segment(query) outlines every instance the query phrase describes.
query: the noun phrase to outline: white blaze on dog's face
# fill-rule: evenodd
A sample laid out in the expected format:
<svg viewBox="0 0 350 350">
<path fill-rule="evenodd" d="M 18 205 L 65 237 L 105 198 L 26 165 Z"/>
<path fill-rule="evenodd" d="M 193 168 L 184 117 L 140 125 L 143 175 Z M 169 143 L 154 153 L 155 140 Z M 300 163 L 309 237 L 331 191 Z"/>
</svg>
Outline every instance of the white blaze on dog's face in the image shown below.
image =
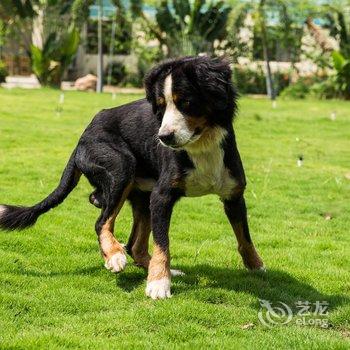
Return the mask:
<svg viewBox="0 0 350 350">
<path fill-rule="evenodd" d="M 181 147 L 193 140 L 194 132 L 190 127 L 187 121 L 186 122 L 186 117 L 183 113 L 179 111 L 174 100 L 173 96 L 173 84 L 172 75 L 170 74 L 164 79 L 164 88 L 163 92 L 165 101 L 165 110 L 160 129 L 159 130 L 160 141 L 163 145 L 177 147 Z"/>
</svg>

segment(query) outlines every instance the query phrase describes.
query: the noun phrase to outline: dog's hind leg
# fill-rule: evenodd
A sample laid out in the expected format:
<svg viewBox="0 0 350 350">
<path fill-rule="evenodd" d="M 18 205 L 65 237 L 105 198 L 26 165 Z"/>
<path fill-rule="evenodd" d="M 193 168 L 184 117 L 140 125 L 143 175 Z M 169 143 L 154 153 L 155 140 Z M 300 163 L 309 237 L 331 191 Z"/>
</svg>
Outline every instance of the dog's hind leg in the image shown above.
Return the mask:
<svg viewBox="0 0 350 350">
<path fill-rule="evenodd" d="M 103 199 L 101 214 L 96 223 L 95 227 L 100 247 L 101 253 L 105 261 L 105 267 L 113 272 L 118 272 L 124 269 L 126 262 L 126 257 L 123 245 L 118 242 L 113 233 L 115 220 L 118 214 L 130 192 L 133 185 L 134 177 L 135 161 L 132 155 L 128 154 L 127 150 L 123 150 L 123 153 L 104 148 L 104 155 L 96 154 L 93 149 L 89 154 L 89 158 L 85 157 L 83 161 L 79 162 L 79 167 L 86 176 L 90 182 L 96 189 L 96 193 L 100 193 Z"/>
<path fill-rule="evenodd" d="M 143 192 L 136 190 L 131 192 L 128 198 L 131 204 L 133 212 L 133 224 L 131 234 L 128 242 L 126 248 L 127 253 L 134 259 L 136 265 L 144 268 L 148 269 L 149 262 L 151 257 L 148 251 L 149 242 L 149 238 L 151 230 L 151 218 L 149 206 L 150 204 L 150 192 Z"/>
<path fill-rule="evenodd" d="M 89 198 L 89 202 L 95 206 L 96 207 L 101 209 L 103 206 L 103 199 L 102 194 L 98 191 L 96 190 L 90 194 Z"/>
<path fill-rule="evenodd" d="M 115 220 L 127 197 L 128 193 L 132 187 L 132 183 L 129 184 L 121 188 L 117 191 L 112 191 L 110 195 L 109 199 L 105 208 L 103 208 L 100 216 L 96 223 L 96 230 L 98 237 L 101 253 L 105 261 L 105 267 L 113 272 L 120 272 L 125 268 L 126 262 L 126 257 L 123 246 L 116 239 L 113 233 Z"/>
</svg>

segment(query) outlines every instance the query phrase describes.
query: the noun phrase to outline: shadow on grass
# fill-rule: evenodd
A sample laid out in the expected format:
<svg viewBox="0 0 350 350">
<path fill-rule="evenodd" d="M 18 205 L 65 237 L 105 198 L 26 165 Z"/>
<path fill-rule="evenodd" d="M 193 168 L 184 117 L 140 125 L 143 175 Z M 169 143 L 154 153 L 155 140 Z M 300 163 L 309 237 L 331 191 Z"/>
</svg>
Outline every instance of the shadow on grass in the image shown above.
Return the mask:
<svg viewBox="0 0 350 350">
<path fill-rule="evenodd" d="M 172 291 L 175 295 L 187 294 L 189 298 L 201 299 L 206 302 L 214 304 L 226 303 L 228 298 L 218 291 L 223 290 L 232 291 L 250 294 L 258 299 L 264 299 L 273 302 L 283 301 L 293 308 L 297 301 L 308 301 L 312 303 L 319 301 L 326 301 L 330 304 L 328 310 L 336 309 L 338 306 L 349 304 L 350 298 L 344 295 L 334 295 L 322 293 L 313 286 L 303 281 L 297 279 L 283 271 L 270 269 L 266 273 L 262 272 L 252 272 L 241 269 L 235 270 L 207 265 L 201 265 L 191 266 L 178 266 L 181 270 L 185 272 L 184 276 L 173 278 Z M 147 275 L 144 270 L 130 264 L 125 272 L 115 275 L 116 287 L 121 289 L 127 292 L 131 292 L 144 283 Z M 20 270 L 17 272 L 28 276 L 52 278 L 58 276 L 67 276 L 72 275 L 83 276 L 96 276 L 107 273 L 101 265 L 77 269 L 72 271 L 43 273 L 41 272 Z M 253 306 L 259 309 L 260 305 L 257 299 Z M 200 293 L 205 290 L 213 293 Z"/>
<path fill-rule="evenodd" d="M 146 271 L 140 268 L 133 266 L 132 272 L 127 270 L 117 275 L 116 276 L 116 283 L 117 287 L 122 289 L 127 292 L 131 292 L 135 289 L 139 287 L 141 285 L 145 283 L 145 278 L 146 280 L 147 275 Z"/>
<path fill-rule="evenodd" d="M 51 278 L 69 276 L 84 276 L 88 277 L 105 276 L 107 275 L 111 277 L 111 279 L 115 278 L 117 287 L 127 292 L 131 292 L 135 289 L 140 285 L 144 283 L 147 276 L 146 271 L 131 264 L 127 266 L 127 270 L 122 272 L 123 273 L 115 274 L 110 272 L 105 269 L 102 264 L 100 265 L 92 266 L 81 268 L 76 269 L 71 271 L 55 271 L 45 272 L 26 269 L 21 268 L 14 272 L 19 275 L 24 275 L 30 277 Z"/>
<path fill-rule="evenodd" d="M 14 272 L 12 272 L 18 275 L 23 275 L 31 277 L 40 277 L 51 278 L 64 276 L 75 275 L 84 276 L 82 275 L 89 276 L 95 276 L 100 274 L 100 273 L 105 271 L 101 265 L 97 265 L 99 266 L 90 266 L 85 268 L 81 268 L 71 271 L 55 271 L 45 272 L 33 270 L 31 270 L 27 268 L 23 268 L 18 270 Z"/>
<path fill-rule="evenodd" d="M 297 279 L 284 271 L 276 270 L 269 270 L 266 272 L 252 272 L 245 270 L 232 270 L 228 268 L 221 268 L 208 265 L 197 265 L 192 267 L 186 266 L 178 266 L 187 274 L 175 280 L 173 284 L 173 293 L 176 294 L 188 293 L 190 291 L 199 291 L 205 289 L 226 289 L 224 290 L 246 293 L 252 295 L 259 299 L 264 299 L 275 303 L 279 301 L 285 302 L 295 310 L 294 306 L 297 301 L 308 301 L 312 303 L 319 301 L 326 301 L 330 304 L 328 310 L 335 309 L 342 305 L 349 304 L 350 298 L 344 295 L 331 295 L 319 292 L 316 288 L 303 281 Z M 215 301 L 215 295 L 209 297 L 207 302 L 212 303 L 220 303 L 220 296 Z M 253 306 L 259 310 L 260 306 L 258 299 Z"/>
</svg>

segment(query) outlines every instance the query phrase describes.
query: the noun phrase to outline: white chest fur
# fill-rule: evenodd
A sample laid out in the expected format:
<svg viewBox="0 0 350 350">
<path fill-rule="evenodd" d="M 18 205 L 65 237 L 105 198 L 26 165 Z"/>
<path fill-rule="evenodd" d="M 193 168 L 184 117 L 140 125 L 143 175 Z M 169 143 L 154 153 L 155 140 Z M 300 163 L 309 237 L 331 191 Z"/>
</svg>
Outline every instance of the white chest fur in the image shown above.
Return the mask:
<svg viewBox="0 0 350 350">
<path fill-rule="evenodd" d="M 234 178 L 229 174 L 229 170 L 225 167 L 223 159 L 224 154 L 223 150 L 219 144 L 216 144 L 204 152 L 193 153 L 189 152 L 188 153 L 194 165 L 194 169 L 189 170 L 188 174 L 185 180 L 185 188 L 186 196 L 193 197 L 202 196 L 208 194 L 216 194 L 225 199 L 230 197 L 237 184 Z"/>
</svg>

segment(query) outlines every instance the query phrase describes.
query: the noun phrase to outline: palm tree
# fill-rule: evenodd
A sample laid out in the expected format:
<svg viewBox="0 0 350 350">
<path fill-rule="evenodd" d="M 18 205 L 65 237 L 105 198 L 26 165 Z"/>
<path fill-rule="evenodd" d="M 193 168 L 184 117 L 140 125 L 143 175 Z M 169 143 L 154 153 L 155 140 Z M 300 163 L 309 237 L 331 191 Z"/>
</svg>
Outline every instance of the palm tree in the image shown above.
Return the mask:
<svg viewBox="0 0 350 350">
<path fill-rule="evenodd" d="M 161 0 L 160 5 L 157 10 L 154 23 L 145 13 L 142 8 L 142 2 L 138 0 L 132 0 L 132 9 L 135 15 L 141 17 L 149 31 L 158 39 L 161 45 L 165 45 L 167 49 L 167 55 L 170 57 L 191 54 L 197 54 L 203 52 L 212 52 L 214 41 L 223 39 L 226 35 L 226 26 L 231 8 L 223 1 L 215 1 L 197 0 L 193 1 L 185 0 Z"/>
<path fill-rule="evenodd" d="M 350 27 L 350 22 L 348 16 L 346 16 L 346 5 L 342 3 L 332 1 L 328 4 L 324 6 L 324 14 L 329 24 L 325 26 L 328 27 L 330 31 L 330 35 L 334 38 L 337 38 L 339 42 L 339 48 L 341 53 L 346 56 L 350 57 L 350 33 L 349 35 Z M 316 35 L 315 38 L 322 48 L 321 43 L 317 40 Z M 350 5 L 348 2 L 347 8 L 348 10 Z M 310 20 L 312 24 L 312 20 L 310 19 Z M 317 27 L 316 30 L 317 33 Z"/>
<path fill-rule="evenodd" d="M 17 16 L 22 19 L 29 18 L 33 18 L 36 14 L 35 9 L 34 11 L 34 6 L 38 4 L 38 1 L 24 0 L 25 1 L 11 0 L 2 0 L 0 3 L 0 19 L 6 22 L 13 20 Z"/>
<path fill-rule="evenodd" d="M 279 40 L 279 45 L 283 47 L 288 53 L 293 66 L 297 58 L 300 51 L 302 31 L 303 25 L 306 19 L 316 8 L 312 0 L 265 0 L 243 1 L 235 0 L 233 9 L 234 17 L 232 26 L 236 32 L 239 29 L 243 18 L 250 14 L 254 21 L 254 33 L 260 40 L 262 48 L 262 52 L 266 67 L 266 84 L 268 93 L 272 100 L 275 98 L 275 94 L 273 80 L 270 66 L 271 54 L 268 47 L 271 47 L 271 40 Z M 269 25 L 267 17 L 272 14 L 274 15 L 274 24 L 278 29 L 278 39 L 276 39 L 276 30 L 273 39 L 270 35 Z"/>
</svg>

